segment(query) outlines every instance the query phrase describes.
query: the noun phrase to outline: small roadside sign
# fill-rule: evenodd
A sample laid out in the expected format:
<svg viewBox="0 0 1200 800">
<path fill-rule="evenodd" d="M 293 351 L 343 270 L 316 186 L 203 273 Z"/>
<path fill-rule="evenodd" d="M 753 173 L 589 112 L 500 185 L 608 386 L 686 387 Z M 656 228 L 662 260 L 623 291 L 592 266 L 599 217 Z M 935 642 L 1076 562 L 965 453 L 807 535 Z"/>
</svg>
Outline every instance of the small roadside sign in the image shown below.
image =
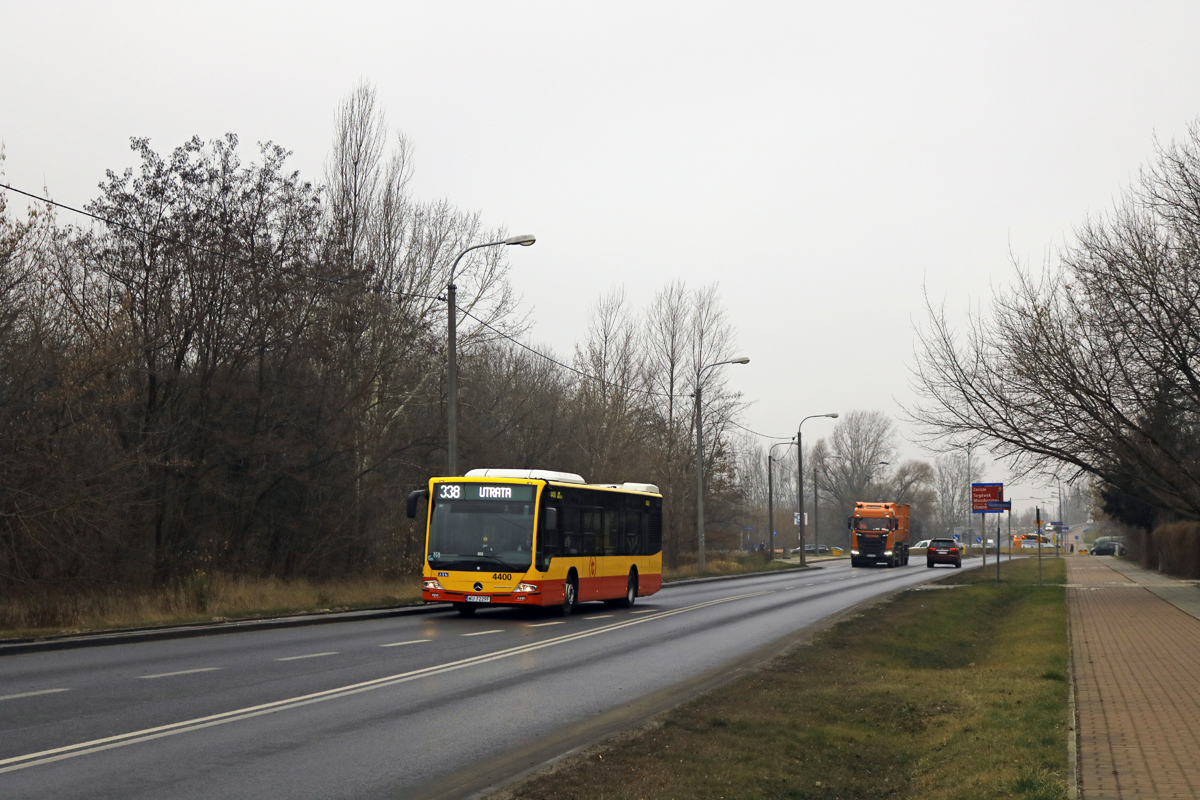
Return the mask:
<svg viewBox="0 0 1200 800">
<path fill-rule="evenodd" d="M 1011 511 L 1011 501 L 1000 501 L 988 500 L 986 507 L 988 511 Z"/>
</svg>

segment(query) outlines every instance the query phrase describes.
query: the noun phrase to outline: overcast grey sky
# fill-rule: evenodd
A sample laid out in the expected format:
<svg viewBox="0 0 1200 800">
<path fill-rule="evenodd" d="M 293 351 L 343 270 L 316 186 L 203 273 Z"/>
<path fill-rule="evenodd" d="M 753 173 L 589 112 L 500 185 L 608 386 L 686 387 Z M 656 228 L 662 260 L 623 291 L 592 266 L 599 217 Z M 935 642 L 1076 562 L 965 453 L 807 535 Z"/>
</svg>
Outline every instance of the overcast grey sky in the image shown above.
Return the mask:
<svg viewBox="0 0 1200 800">
<path fill-rule="evenodd" d="M 537 246 L 510 251 L 514 287 L 534 313 L 533 339 L 566 353 L 585 333 L 584 313 L 615 284 L 640 308 L 667 281 L 718 282 L 749 366 L 730 367 L 732 383 L 753 403 L 743 422 L 761 432 L 790 435 L 801 416 L 864 407 L 900 416 L 899 403 L 909 403 L 914 324 L 923 318 L 923 288 L 958 314 L 1012 278 L 1010 254 L 1039 266 L 1087 214 L 1106 210 L 1152 154 L 1154 137 L 1168 142 L 1200 114 L 1200 3 L 1170 3 L 656 3 L 466 2 L 388 3 L 64 3 L 0 1 L 0 136 L 7 150 L 6 181 L 76 206 L 93 198 L 106 169 L 130 167 L 129 136 L 147 136 L 164 152 L 196 133 L 206 140 L 235 131 L 250 155 L 256 141 L 272 140 L 294 151 L 293 166 L 319 180 L 338 103 L 362 78 L 374 83 L 390 122 L 416 144 L 415 193 L 481 211 L 487 224 L 538 235 Z M 806 441 L 828 433 L 832 425 L 816 419 L 805 426 Z"/>
</svg>

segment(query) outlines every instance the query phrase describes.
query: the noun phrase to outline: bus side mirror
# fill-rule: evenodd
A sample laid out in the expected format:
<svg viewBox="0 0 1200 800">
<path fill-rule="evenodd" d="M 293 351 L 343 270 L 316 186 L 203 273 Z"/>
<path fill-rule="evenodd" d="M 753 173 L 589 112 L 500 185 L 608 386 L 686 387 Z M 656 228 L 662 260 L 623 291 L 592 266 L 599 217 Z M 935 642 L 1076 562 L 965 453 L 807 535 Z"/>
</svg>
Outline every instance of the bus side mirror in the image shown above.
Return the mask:
<svg viewBox="0 0 1200 800">
<path fill-rule="evenodd" d="M 847 525 L 848 529 L 853 529 L 853 517 L 848 517 L 847 520 Z"/>
<path fill-rule="evenodd" d="M 415 519 L 417 515 L 417 510 L 418 502 L 423 500 L 427 501 L 429 496 L 429 489 L 421 489 L 412 492 L 407 496 L 406 503 L 406 509 L 407 517 L 411 519 Z"/>
</svg>

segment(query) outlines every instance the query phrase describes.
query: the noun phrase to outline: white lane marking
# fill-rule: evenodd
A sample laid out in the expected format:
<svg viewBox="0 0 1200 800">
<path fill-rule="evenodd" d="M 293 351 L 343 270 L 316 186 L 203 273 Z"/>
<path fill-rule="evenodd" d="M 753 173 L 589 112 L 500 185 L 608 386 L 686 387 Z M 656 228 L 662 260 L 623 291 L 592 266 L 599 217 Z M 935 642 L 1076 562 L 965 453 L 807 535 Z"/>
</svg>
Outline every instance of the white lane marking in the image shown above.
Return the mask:
<svg viewBox="0 0 1200 800">
<path fill-rule="evenodd" d="M 50 689 L 0 696 L 0 701 L 10 700 L 49 694 L 65 692 L 71 690 L 68 688 L 57 688 Z"/>
<path fill-rule="evenodd" d="M 808 583 L 804 584 L 807 588 L 807 586 L 811 586 L 816 585 L 813 583 Z"/>
<path fill-rule="evenodd" d="M 275 659 L 277 661 L 288 661 L 319 657 L 334 655 L 339 654 L 335 651 L 331 651 L 329 652 L 315 653 Z"/>
<path fill-rule="evenodd" d="M 645 609 L 641 610 L 633 611 L 632 614 L 649 614 L 658 613 L 659 609 Z"/>
<path fill-rule="evenodd" d="M 489 630 L 462 634 L 462 636 L 466 637 L 484 635 L 499 633 L 503 632 L 502 629 L 495 629 L 493 630 Z"/>
<path fill-rule="evenodd" d="M 429 642 L 432 639 L 420 639 L 416 640 L 412 640 L 378 645 L 382 647 L 392 647 L 408 645 L 412 644 Z"/>
<path fill-rule="evenodd" d="M 605 615 L 595 615 L 582 618 L 587 621 L 594 620 L 611 618 L 616 615 L 610 614 Z"/>
<path fill-rule="evenodd" d="M 565 621 L 559 620 L 561 621 L 555 621 L 531 624 L 527 626 L 533 628 L 555 625 L 565 624 Z"/>
<path fill-rule="evenodd" d="M 153 679 L 169 677 L 180 675 L 191 674 L 212 671 L 216 671 L 222 668 L 210 667 L 208 668 L 200 668 L 148 675 L 139 676 L 139 679 Z"/>
<path fill-rule="evenodd" d="M 589 630 L 566 634 L 546 640 L 508 648 L 503 650 L 345 686 L 235 710 L 27 754 L 0 760 L 0 774 L 130 745 L 291 709 L 446 673 L 612 632 L 636 625 L 733 601 L 771 594 L 774 589 L 708 601 L 637 619 L 628 619 Z"/>
</svg>

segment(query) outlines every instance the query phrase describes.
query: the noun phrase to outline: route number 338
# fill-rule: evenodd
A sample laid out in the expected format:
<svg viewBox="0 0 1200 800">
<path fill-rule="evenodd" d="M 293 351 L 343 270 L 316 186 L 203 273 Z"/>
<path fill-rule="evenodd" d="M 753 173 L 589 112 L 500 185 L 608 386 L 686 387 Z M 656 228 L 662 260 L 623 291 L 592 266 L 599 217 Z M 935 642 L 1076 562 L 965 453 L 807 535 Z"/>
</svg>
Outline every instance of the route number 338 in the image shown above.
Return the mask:
<svg viewBox="0 0 1200 800">
<path fill-rule="evenodd" d="M 506 573 L 494 573 L 491 579 L 498 581 L 511 581 L 513 578 L 512 574 Z"/>
</svg>

